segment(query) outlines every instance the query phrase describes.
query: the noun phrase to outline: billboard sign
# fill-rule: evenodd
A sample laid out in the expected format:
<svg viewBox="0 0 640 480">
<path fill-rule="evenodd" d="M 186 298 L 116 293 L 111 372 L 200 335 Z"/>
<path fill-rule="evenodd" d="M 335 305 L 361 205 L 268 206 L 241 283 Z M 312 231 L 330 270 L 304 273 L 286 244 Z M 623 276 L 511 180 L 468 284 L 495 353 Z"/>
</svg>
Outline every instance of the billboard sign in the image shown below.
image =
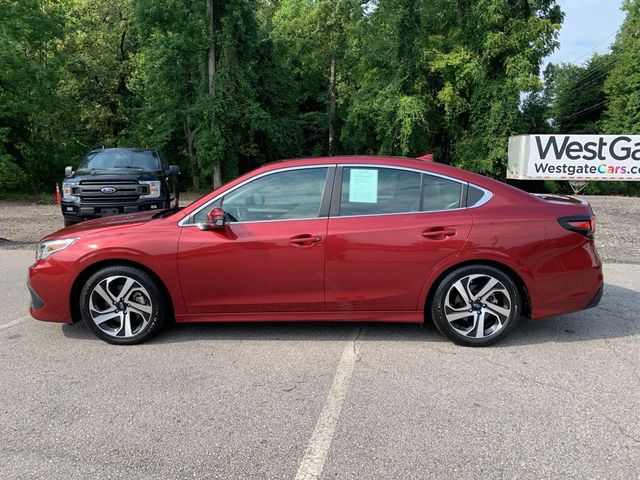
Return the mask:
<svg viewBox="0 0 640 480">
<path fill-rule="evenodd" d="M 640 136 L 626 135 L 522 135 L 509 138 L 509 145 L 507 178 L 531 180 L 564 180 L 575 181 L 611 180 L 640 181 Z"/>
</svg>

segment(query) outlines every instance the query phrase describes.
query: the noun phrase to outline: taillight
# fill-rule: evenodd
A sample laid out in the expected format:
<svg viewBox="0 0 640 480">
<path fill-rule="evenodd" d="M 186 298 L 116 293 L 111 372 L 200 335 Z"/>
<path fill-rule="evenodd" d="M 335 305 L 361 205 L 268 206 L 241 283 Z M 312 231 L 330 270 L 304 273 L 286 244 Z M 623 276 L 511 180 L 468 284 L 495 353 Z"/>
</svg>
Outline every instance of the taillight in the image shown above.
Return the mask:
<svg viewBox="0 0 640 480">
<path fill-rule="evenodd" d="M 562 217 L 558 219 L 559 224 L 566 229 L 583 235 L 589 237 L 593 237 L 596 230 L 595 216 L 570 216 L 568 217 Z"/>
</svg>

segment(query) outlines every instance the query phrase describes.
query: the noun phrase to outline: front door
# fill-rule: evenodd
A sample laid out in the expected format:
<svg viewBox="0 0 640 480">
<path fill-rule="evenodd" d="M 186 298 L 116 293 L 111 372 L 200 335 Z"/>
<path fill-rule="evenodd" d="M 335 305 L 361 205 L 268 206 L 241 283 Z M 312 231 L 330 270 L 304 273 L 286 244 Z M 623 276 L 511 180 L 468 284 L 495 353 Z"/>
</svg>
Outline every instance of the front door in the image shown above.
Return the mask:
<svg viewBox="0 0 640 480">
<path fill-rule="evenodd" d="M 255 312 L 316 311 L 324 309 L 324 271 L 327 225 L 328 200 L 323 202 L 327 185 L 331 184 L 329 174 L 333 167 L 324 166 L 287 169 L 262 175 L 229 191 L 206 207 L 196 213 L 191 225 L 183 226 L 179 242 L 178 265 L 181 284 L 188 312 L 192 314 L 212 313 Z M 221 206 L 226 213 L 227 224 L 221 229 L 203 231 L 192 225 L 203 221 L 212 206 Z"/>
</svg>

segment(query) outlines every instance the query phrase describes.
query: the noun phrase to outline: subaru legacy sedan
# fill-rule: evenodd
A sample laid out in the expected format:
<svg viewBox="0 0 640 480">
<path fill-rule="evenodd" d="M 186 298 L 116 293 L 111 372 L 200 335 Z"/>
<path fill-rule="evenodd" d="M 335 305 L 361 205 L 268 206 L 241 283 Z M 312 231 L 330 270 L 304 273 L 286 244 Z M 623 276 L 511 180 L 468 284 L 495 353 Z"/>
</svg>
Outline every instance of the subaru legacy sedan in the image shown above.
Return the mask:
<svg viewBox="0 0 640 480">
<path fill-rule="evenodd" d="M 44 238 L 38 246 L 35 263 L 29 268 L 30 312 L 36 319 L 64 323 L 83 321 L 102 339 L 113 344 L 136 344 L 150 338 L 171 322 L 286 321 L 342 321 L 433 322 L 441 333 L 459 345 L 487 346 L 507 337 L 522 316 L 539 319 L 593 307 L 600 301 L 603 285 L 601 264 L 594 245 L 595 220 L 589 204 L 573 197 L 533 195 L 483 176 L 441 164 L 417 159 L 355 156 L 290 160 L 268 164 L 217 189 L 187 207 L 98 219 L 66 228 Z"/>
</svg>

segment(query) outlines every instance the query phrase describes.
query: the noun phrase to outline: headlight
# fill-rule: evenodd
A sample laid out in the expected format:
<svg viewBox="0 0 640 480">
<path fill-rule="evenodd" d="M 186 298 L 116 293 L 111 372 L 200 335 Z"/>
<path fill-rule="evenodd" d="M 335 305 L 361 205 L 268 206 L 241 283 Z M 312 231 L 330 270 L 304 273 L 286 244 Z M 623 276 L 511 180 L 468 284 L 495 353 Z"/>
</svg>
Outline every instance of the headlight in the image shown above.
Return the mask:
<svg viewBox="0 0 640 480">
<path fill-rule="evenodd" d="M 73 187 L 79 185 L 76 183 L 69 183 L 65 182 L 62 186 L 63 195 L 63 199 L 67 201 L 77 201 L 78 197 L 73 193 Z"/>
<path fill-rule="evenodd" d="M 141 184 L 148 185 L 149 193 L 145 195 L 141 195 L 140 199 L 159 198 L 161 194 L 161 181 L 140 181 Z"/>
<path fill-rule="evenodd" d="M 78 238 L 64 238 L 66 239 L 52 240 L 46 241 L 39 243 L 36 252 L 36 261 L 49 257 L 55 253 L 65 249 L 74 243 Z"/>
</svg>

